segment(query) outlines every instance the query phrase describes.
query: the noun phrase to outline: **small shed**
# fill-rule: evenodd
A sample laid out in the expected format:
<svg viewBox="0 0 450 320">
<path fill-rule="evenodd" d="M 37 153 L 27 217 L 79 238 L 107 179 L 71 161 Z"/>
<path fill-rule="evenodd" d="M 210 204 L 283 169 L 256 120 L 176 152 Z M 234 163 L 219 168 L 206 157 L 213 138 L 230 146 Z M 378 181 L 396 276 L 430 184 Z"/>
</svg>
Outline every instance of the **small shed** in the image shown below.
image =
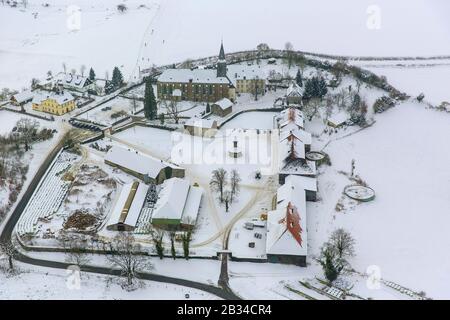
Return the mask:
<svg viewBox="0 0 450 320">
<path fill-rule="evenodd" d="M 346 123 L 349 119 L 349 115 L 344 112 L 340 112 L 335 114 L 334 114 L 330 117 L 329 117 L 327 122 L 328 126 L 329 126 L 333 128 L 337 128 L 341 127 L 346 124 Z"/>
<path fill-rule="evenodd" d="M 184 124 L 184 128 L 188 131 L 190 135 L 195 136 L 205 137 L 209 138 L 213 137 L 216 133 L 218 128 L 217 121 L 215 120 L 211 120 L 196 118 L 191 118 Z"/>
<path fill-rule="evenodd" d="M 12 96 L 11 96 L 10 100 L 13 105 L 18 106 L 22 106 L 26 104 L 27 103 L 32 101 L 34 96 L 32 91 L 30 90 L 26 90 L 24 91 L 16 94 Z"/>
<path fill-rule="evenodd" d="M 223 99 L 222 99 L 213 104 L 211 108 L 211 113 L 218 116 L 223 117 L 224 117 L 232 112 L 232 108 L 233 104 L 229 99 L 225 98 Z"/>
</svg>

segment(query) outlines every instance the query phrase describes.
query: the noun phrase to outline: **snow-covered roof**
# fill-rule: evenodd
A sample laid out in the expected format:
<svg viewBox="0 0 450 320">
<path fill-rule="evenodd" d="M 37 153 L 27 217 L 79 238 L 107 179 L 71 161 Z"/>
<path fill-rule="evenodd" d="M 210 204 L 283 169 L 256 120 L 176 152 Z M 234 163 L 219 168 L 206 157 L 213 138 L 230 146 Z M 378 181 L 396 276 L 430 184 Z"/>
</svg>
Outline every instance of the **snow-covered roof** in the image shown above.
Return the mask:
<svg viewBox="0 0 450 320">
<path fill-rule="evenodd" d="M 60 105 L 74 100 L 74 98 L 70 92 L 64 90 L 60 93 L 58 93 L 53 91 L 49 92 L 45 91 L 35 92 L 32 102 L 34 104 L 40 104 L 44 101 L 49 99 L 54 100 Z"/>
<path fill-rule="evenodd" d="M 185 206 L 182 217 L 182 223 L 189 224 L 194 223 L 197 219 L 198 214 L 202 197 L 204 191 L 203 188 L 199 187 L 195 187 L 191 186 L 190 188 Z"/>
<path fill-rule="evenodd" d="M 190 185 L 188 181 L 183 179 L 175 178 L 164 181 L 157 200 L 154 211 L 152 215 L 152 219 L 172 219 L 177 220 L 182 218 L 182 215 L 188 194 Z"/>
<path fill-rule="evenodd" d="M 287 183 L 279 188 L 277 194 L 277 209 L 268 213 L 267 223 L 266 254 L 305 256 L 307 255 L 307 242 L 306 219 L 306 193 L 304 188 L 297 184 Z"/>
<path fill-rule="evenodd" d="M 218 84 L 228 84 L 230 81 L 225 77 L 217 77 L 217 71 L 212 69 L 193 69 L 195 70 L 187 69 L 166 69 L 161 75 L 158 79 L 159 82 L 176 83 L 189 83 L 191 80 L 193 83 Z"/>
<path fill-rule="evenodd" d="M 61 72 L 56 75 L 56 78 L 57 82 L 67 86 L 80 89 L 83 88 L 91 83 L 90 79 L 87 77 L 70 73 L 67 73 Z"/>
<path fill-rule="evenodd" d="M 277 117 L 278 125 L 280 129 L 289 130 L 293 130 L 300 129 L 304 128 L 304 117 L 303 112 L 298 109 L 290 107 L 282 111 L 281 112 L 279 116 Z"/>
<path fill-rule="evenodd" d="M 201 128 L 208 129 L 212 129 L 217 127 L 217 122 L 216 120 L 202 119 L 193 117 L 193 118 L 188 119 L 185 123 L 185 127 L 188 126 L 196 127 Z"/>
<path fill-rule="evenodd" d="M 337 113 L 332 115 L 328 118 L 328 122 L 332 123 L 333 125 L 338 126 L 343 124 L 350 119 L 347 113 L 343 111 L 341 111 Z"/>
<path fill-rule="evenodd" d="M 233 103 L 227 98 L 224 98 L 214 103 L 214 105 L 220 106 L 219 107 L 223 110 L 224 110 L 230 107 L 232 107 Z"/>
<path fill-rule="evenodd" d="M 16 94 L 11 97 L 12 99 L 13 97 L 15 101 L 20 104 L 28 101 L 32 100 L 34 95 L 32 91 L 29 89 L 22 92 Z"/>
<path fill-rule="evenodd" d="M 168 167 L 175 168 L 179 169 L 179 167 L 170 163 L 152 157 L 138 152 L 138 151 L 131 149 L 127 149 L 117 146 L 113 146 L 108 152 L 104 160 L 120 166 L 126 168 L 143 175 L 147 175 L 151 178 L 156 179 L 159 174 L 164 168 Z"/>
<path fill-rule="evenodd" d="M 250 66 L 238 64 L 234 65 L 231 65 L 227 66 L 227 74 L 229 78 L 233 83 L 235 86 L 237 81 L 238 80 L 252 80 L 259 79 L 263 80 L 265 79 L 265 75 L 260 65 L 254 65 Z"/>
<path fill-rule="evenodd" d="M 303 97 L 304 89 L 294 82 L 292 82 L 289 86 L 287 90 L 287 97 Z"/>
<path fill-rule="evenodd" d="M 279 146 L 279 154 L 280 164 L 283 168 L 285 164 L 291 160 L 300 159 L 305 159 L 305 144 L 299 139 L 294 136 L 290 136 L 285 139 L 280 141 Z"/>
<path fill-rule="evenodd" d="M 297 139 L 301 141 L 306 145 L 311 145 L 312 141 L 312 137 L 311 133 L 301 129 L 296 129 L 292 130 L 281 130 L 280 133 L 280 141 L 283 141 L 287 139 L 293 139 L 291 138 Z"/>
<path fill-rule="evenodd" d="M 165 181 L 163 184 L 160 192 L 152 215 L 152 219 L 175 220 L 179 220 L 183 223 L 189 222 L 193 223 L 196 221 L 203 192 L 203 188 L 194 187 L 190 186 L 190 183 L 186 180 L 178 178 L 172 178 Z"/>
<path fill-rule="evenodd" d="M 130 226 L 134 228 L 136 225 L 144 203 L 147 192 L 149 188 L 148 186 L 142 183 L 135 181 L 135 182 L 123 185 L 121 190 L 117 199 L 109 221 L 109 225 L 124 224 Z"/>
<path fill-rule="evenodd" d="M 296 187 L 294 188 L 303 189 L 308 191 L 312 191 L 317 192 L 317 179 L 312 177 L 307 177 L 301 176 L 291 175 L 287 177 L 286 177 L 284 186 L 289 185 Z"/>
</svg>

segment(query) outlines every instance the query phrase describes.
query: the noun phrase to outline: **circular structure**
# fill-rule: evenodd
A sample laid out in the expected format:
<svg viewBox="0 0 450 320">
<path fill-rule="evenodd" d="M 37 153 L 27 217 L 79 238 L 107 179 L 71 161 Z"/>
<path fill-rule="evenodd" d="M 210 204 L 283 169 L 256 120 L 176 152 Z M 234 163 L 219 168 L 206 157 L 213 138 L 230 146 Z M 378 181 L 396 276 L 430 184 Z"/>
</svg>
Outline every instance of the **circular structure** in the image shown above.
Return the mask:
<svg viewBox="0 0 450 320">
<path fill-rule="evenodd" d="M 325 154 L 321 152 L 317 151 L 311 151 L 306 154 L 306 159 L 312 161 L 319 162 L 325 159 Z"/>
<path fill-rule="evenodd" d="M 358 201 L 365 202 L 371 201 L 374 200 L 375 196 L 375 191 L 369 187 L 364 186 L 360 185 L 349 185 L 351 186 L 347 186 L 344 190 L 344 193 L 350 198 Z"/>
</svg>

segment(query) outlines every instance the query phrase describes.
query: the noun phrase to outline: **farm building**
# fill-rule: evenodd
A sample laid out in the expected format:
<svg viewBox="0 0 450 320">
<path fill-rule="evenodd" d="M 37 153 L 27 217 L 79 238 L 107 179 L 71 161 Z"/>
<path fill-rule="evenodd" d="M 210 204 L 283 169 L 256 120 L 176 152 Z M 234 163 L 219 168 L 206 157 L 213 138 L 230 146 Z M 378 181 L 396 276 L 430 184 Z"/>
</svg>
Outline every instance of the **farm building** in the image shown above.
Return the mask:
<svg viewBox="0 0 450 320">
<path fill-rule="evenodd" d="M 328 126 L 332 127 L 333 128 L 338 128 L 344 125 L 349 119 L 349 117 L 344 111 L 337 113 L 330 116 L 327 121 Z"/>
<path fill-rule="evenodd" d="M 186 230 L 195 226 L 201 202 L 203 192 L 203 188 L 191 186 L 187 180 L 176 178 L 172 178 L 164 182 L 161 189 L 153 212 L 151 221 L 153 225 L 166 230 Z"/>
<path fill-rule="evenodd" d="M 218 116 L 223 117 L 224 117 L 231 113 L 233 104 L 229 99 L 225 98 L 218 101 L 211 106 L 211 113 Z"/>
<path fill-rule="evenodd" d="M 161 184 L 167 179 L 175 177 L 183 178 L 185 175 L 185 169 L 182 168 L 170 163 L 142 154 L 137 151 L 116 146 L 113 146 L 108 152 L 105 158 L 105 163 L 114 167 L 116 167 L 125 172 L 147 183 Z"/>
<path fill-rule="evenodd" d="M 191 118 L 184 124 L 184 128 L 188 131 L 190 135 L 195 136 L 205 137 L 209 138 L 214 136 L 216 133 L 218 128 L 217 121 L 215 120 L 209 120 L 197 118 Z"/>
<path fill-rule="evenodd" d="M 30 90 L 26 90 L 24 91 L 16 94 L 12 96 L 11 96 L 10 100 L 13 105 L 18 106 L 22 106 L 26 104 L 27 103 L 32 101 L 34 96 L 33 92 Z"/>
<path fill-rule="evenodd" d="M 266 253 L 268 261 L 274 263 L 279 263 L 292 264 L 304 267 L 306 266 L 307 249 L 306 210 L 306 195 L 304 187 L 299 183 L 286 183 L 277 190 L 276 209 L 268 213 L 267 220 Z"/>
<path fill-rule="evenodd" d="M 292 82 L 288 88 L 286 92 L 286 100 L 288 104 L 288 105 L 293 104 L 300 104 L 302 103 L 303 95 L 304 91 L 302 87 L 300 87 L 297 83 L 293 82 Z"/>
<path fill-rule="evenodd" d="M 306 194 L 306 201 L 313 201 L 313 202 L 317 200 L 317 194 L 318 188 L 317 183 L 317 179 L 312 177 L 298 176 L 291 175 L 286 177 L 284 186 L 287 186 L 294 189 L 304 189 Z"/>
<path fill-rule="evenodd" d="M 107 230 L 116 231 L 133 231 L 136 227 L 149 187 L 142 183 L 136 181 L 132 183 L 124 185 L 118 196 L 107 226 Z"/>
</svg>

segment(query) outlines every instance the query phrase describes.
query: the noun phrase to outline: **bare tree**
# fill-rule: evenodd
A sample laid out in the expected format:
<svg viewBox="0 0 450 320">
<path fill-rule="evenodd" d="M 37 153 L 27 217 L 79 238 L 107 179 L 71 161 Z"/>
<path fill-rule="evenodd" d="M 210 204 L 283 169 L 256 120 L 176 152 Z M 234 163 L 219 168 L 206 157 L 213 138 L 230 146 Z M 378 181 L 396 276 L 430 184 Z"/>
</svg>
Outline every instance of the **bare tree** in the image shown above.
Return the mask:
<svg viewBox="0 0 450 320">
<path fill-rule="evenodd" d="M 231 189 L 230 196 L 230 200 L 231 204 L 233 202 L 235 197 L 239 194 L 240 190 L 240 185 L 241 179 L 239 174 L 237 170 L 233 169 L 231 172 L 230 181 Z"/>
<path fill-rule="evenodd" d="M 32 90 L 36 89 L 40 82 L 39 79 L 36 78 L 32 78 L 31 83 L 31 89 L 34 89 Z"/>
<path fill-rule="evenodd" d="M 339 228 L 333 232 L 329 240 L 329 243 L 339 258 L 345 260 L 350 257 L 354 257 L 355 253 L 354 247 L 355 241 L 350 233 L 341 228 Z"/>
<path fill-rule="evenodd" d="M 157 229 L 153 229 L 151 233 L 152 239 L 155 244 L 155 247 L 158 255 L 160 259 L 163 259 L 164 257 L 164 246 L 163 241 L 165 233 L 163 230 Z"/>
<path fill-rule="evenodd" d="M 30 146 L 33 141 L 33 137 L 35 137 L 39 126 L 39 122 L 33 119 L 25 118 L 21 118 L 17 123 L 16 125 L 18 134 L 19 134 L 19 138 L 23 143 L 25 147 L 25 151 L 27 151 L 31 148 Z"/>
<path fill-rule="evenodd" d="M 171 231 L 169 234 L 169 236 L 171 244 L 171 253 L 174 260 L 176 259 L 175 241 L 176 233 L 173 231 Z"/>
<path fill-rule="evenodd" d="M 124 4 L 120 4 L 118 5 L 117 6 L 117 10 L 121 13 L 125 13 L 127 10 L 128 9 L 126 5 Z"/>
<path fill-rule="evenodd" d="M 286 42 L 285 46 L 285 50 L 287 55 L 288 65 L 289 68 L 291 68 L 293 61 L 293 50 L 294 48 L 291 42 Z"/>
<path fill-rule="evenodd" d="M 321 102 L 319 98 L 311 98 L 306 104 L 304 108 L 305 113 L 309 120 L 310 121 L 317 115 L 321 106 Z"/>
<path fill-rule="evenodd" d="M 86 70 L 86 66 L 85 65 L 81 65 L 80 68 L 80 72 L 82 77 L 84 77 L 84 74 Z"/>
<path fill-rule="evenodd" d="M 12 272 L 16 271 L 15 270 L 14 260 L 16 256 L 16 251 L 14 245 L 10 242 L 5 242 L 7 241 L 0 243 L 0 255 L 2 255 L 2 254 L 7 258 L 8 262 L 8 271 Z"/>
<path fill-rule="evenodd" d="M 66 262 L 78 266 L 81 270 L 81 268 L 89 263 L 91 259 L 87 254 L 87 246 L 86 242 L 79 238 L 74 237 L 65 242 L 66 247 L 65 247 L 68 252 L 66 256 Z"/>
<path fill-rule="evenodd" d="M 228 190 L 227 189 L 224 193 L 223 198 L 223 202 L 225 205 L 225 210 L 227 213 L 229 212 L 229 208 L 230 204 L 232 201 L 232 196 L 230 191 Z"/>
<path fill-rule="evenodd" d="M 122 276 L 126 277 L 128 287 L 132 287 L 134 279 L 138 278 L 138 273 L 142 271 L 151 269 L 152 265 L 147 257 L 141 255 L 141 246 L 135 242 L 135 239 L 131 233 L 125 232 L 120 232 L 117 236 L 116 235 L 110 244 L 111 255 L 106 256 L 111 265 L 120 269 Z"/>
<path fill-rule="evenodd" d="M 130 105 L 132 109 L 132 114 L 136 114 L 138 105 L 137 100 L 137 96 L 133 94 L 131 97 L 130 101 Z"/>
<path fill-rule="evenodd" d="M 179 123 L 180 115 L 179 117 L 180 112 L 178 104 L 176 101 L 165 101 L 164 104 L 164 106 L 166 110 L 168 116 L 172 118 L 175 122 L 177 124 Z"/>
<path fill-rule="evenodd" d="M 220 169 L 213 170 L 211 179 L 210 184 L 211 189 L 217 192 L 219 192 L 220 196 L 220 202 L 223 203 L 224 199 L 224 189 L 227 184 L 227 171 L 222 168 L 218 168 Z"/>
</svg>

